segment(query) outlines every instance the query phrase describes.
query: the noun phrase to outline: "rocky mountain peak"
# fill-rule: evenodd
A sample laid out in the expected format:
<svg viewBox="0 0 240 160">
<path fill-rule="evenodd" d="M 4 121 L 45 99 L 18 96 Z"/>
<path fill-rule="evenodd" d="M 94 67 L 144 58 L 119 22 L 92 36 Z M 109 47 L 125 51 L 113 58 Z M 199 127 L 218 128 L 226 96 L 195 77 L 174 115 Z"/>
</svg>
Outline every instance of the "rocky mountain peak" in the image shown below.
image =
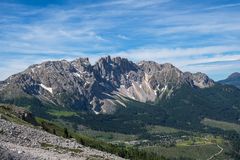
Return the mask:
<svg viewBox="0 0 240 160">
<path fill-rule="evenodd" d="M 126 81 L 126 78 L 129 72 L 137 72 L 138 70 L 138 66 L 132 62 L 127 60 L 126 58 L 117 57 L 113 58 L 112 58 L 109 56 L 101 58 L 100 58 L 93 67 L 95 73 L 100 77 L 106 81 L 107 81 L 112 85 L 116 87 L 120 87 L 119 86 Z"/>
<path fill-rule="evenodd" d="M 161 65 L 153 61 L 140 61 L 138 64 L 143 71 L 149 74 L 155 73 L 160 71 L 162 69 Z"/>
<path fill-rule="evenodd" d="M 119 74 L 123 74 L 132 70 L 134 70 L 136 71 L 138 67 L 137 66 L 137 65 L 125 58 L 117 57 L 112 58 L 109 56 L 107 56 L 99 59 L 94 66 L 94 68 L 103 74 L 106 75 L 107 73 L 116 72 Z"/>
<path fill-rule="evenodd" d="M 92 71 L 92 67 L 88 58 L 79 58 L 75 60 L 70 63 L 74 66 L 75 69 L 81 72 L 87 71 L 90 72 Z"/>
<path fill-rule="evenodd" d="M 213 86 L 214 85 L 214 81 L 207 76 L 206 74 L 199 72 L 193 74 L 193 79 L 194 85 L 200 88 L 204 88 Z"/>
<path fill-rule="evenodd" d="M 171 64 L 170 63 L 160 64 L 157 63 L 152 61 L 141 61 L 139 64 L 140 68 L 144 71 L 143 72 L 147 74 L 145 77 L 147 77 L 147 81 L 149 81 L 150 82 L 152 87 L 155 88 L 158 86 L 162 86 L 163 87 L 167 85 L 174 86 L 174 85 L 177 86 L 181 84 L 179 83 L 183 83 L 184 78 L 183 77 L 183 73 L 177 68 Z"/>
<path fill-rule="evenodd" d="M 112 60 L 114 63 L 115 65 L 116 63 L 117 67 L 118 65 L 121 72 L 122 73 L 126 73 L 130 71 L 136 71 L 138 70 L 138 66 L 134 63 L 133 62 L 128 60 L 129 59 L 118 57 L 114 57 L 116 58 L 112 58 Z"/>
</svg>

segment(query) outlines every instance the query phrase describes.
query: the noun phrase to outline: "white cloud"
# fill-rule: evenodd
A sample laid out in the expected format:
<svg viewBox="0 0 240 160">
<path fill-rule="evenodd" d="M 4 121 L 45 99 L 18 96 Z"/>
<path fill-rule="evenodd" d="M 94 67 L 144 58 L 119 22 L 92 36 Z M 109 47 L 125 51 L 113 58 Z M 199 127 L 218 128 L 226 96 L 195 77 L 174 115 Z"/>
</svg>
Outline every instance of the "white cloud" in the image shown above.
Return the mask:
<svg viewBox="0 0 240 160">
<path fill-rule="evenodd" d="M 115 1 L 106 2 L 90 5 L 87 6 L 88 9 L 88 7 L 92 8 L 99 7 L 103 7 L 124 6 L 126 8 L 131 9 L 135 9 L 142 8 L 154 5 L 157 5 L 165 3 L 172 1 L 173 0 L 147 0 L 149 1 L 143 0 L 113 0 Z"/>
<path fill-rule="evenodd" d="M 231 31 L 240 31 L 240 22 L 237 23 L 233 23 L 229 24 L 223 23 L 222 25 L 221 23 L 215 24 L 206 24 L 188 25 L 180 25 L 171 27 L 161 28 L 154 28 L 148 31 L 146 29 L 146 32 L 152 32 L 158 35 L 158 36 L 162 35 L 178 33 L 184 34 L 182 33 L 199 34 L 203 34 L 211 33 L 211 34 L 215 33 L 219 33 Z"/>
<path fill-rule="evenodd" d="M 204 10 L 213 10 L 227 8 L 240 6 L 240 3 L 234 3 L 232 4 L 228 4 L 216 6 L 207 8 Z"/>
<path fill-rule="evenodd" d="M 130 38 L 124 35 L 122 35 L 120 34 L 116 36 L 120 39 L 126 40 L 130 40 Z"/>
<path fill-rule="evenodd" d="M 189 48 L 143 48 L 135 49 L 127 51 L 116 53 L 116 55 L 127 57 L 131 59 L 156 59 L 176 58 L 188 56 L 196 56 L 210 54 L 218 54 L 226 52 L 235 51 L 240 51 L 240 47 L 238 46 L 209 46 L 209 47 Z"/>
</svg>

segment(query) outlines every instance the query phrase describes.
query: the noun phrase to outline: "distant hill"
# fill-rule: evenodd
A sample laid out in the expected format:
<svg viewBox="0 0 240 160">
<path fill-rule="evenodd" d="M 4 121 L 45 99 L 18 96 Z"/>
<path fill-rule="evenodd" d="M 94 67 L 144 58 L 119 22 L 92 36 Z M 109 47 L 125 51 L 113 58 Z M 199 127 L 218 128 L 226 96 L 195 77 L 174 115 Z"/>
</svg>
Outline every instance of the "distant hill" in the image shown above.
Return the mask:
<svg viewBox="0 0 240 160">
<path fill-rule="evenodd" d="M 223 80 L 219 81 L 222 85 L 223 84 L 233 85 L 239 88 L 240 88 L 240 73 L 238 72 L 234 72 L 236 73 L 233 73 L 229 76 L 227 76 L 229 77 Z"/>
</svg>

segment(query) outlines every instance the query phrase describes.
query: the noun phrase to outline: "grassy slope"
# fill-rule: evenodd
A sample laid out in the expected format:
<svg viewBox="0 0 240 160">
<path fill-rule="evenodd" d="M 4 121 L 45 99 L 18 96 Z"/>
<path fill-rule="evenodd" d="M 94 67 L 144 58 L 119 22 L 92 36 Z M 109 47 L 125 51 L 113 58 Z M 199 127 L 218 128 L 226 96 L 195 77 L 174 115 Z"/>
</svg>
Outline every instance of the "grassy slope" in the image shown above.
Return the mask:
<svg viewBox="0 0 240 160">
<path fill-rule="evenodd" d="M 158 125 L 148 125 L 147 127 L 146 125 L 147 132 L 151 134 L 162 134 L 177 133 L 181 131 L 181 130 L 169 127 L 162 126 Z"/>
<path fill-rule="evenodd" d="M 67 117 L 73 116 L 77 115 L 77 113 L 72 111 L 64 111 L 58 110 L 60 111 L 52 109 L 47 112 L 47 113 L 51 115 L 51 116 L 62 117 L 60 116 Z"/>
<path fill-rule="evenodd" d="M 240 114 L 240 101 L 239 97 L 240 93 L 240 90 L 234 87 L 228 86 L 223 86 L 218 84 L 213 87 L 205 89 L 193 89 L 188 87 L 184 87 L 176 91 L 171 99 L 166 101 L 161 104 L 165 109 L 169 116 L 166 120 L 166 124 L 170 126 L 177 127 L 183 129 L 194 129 L 198 130 L 204 127 L 200 122 L 204 117 L 207 117 L 213 119 L 225 121 L 230 122 L 237 122 Z"/>
<path fill-rule="evenodd" d="M 84 135 L 86 135 L 92 137 L 96 139 L 101 140 L 108 142 L 114 142 L 118 141 L 120 142 L 124 142 L 136 140 L 138 139 L 138 136 L 136 135 L 123 134 L 115 132 L 110 132 L 98 131 L 86 128 L 87 129 L 83 129 L 79 131 L 78 132 Z"/>
<path fill-rule="evenodd" d="M 7 120 L 18 124 L 31 126 L 31 124 L 22 119 L 15 113 L 14 112 L 12 109 L 12 107 L 16 107 L 15 106 L 9 105 L 0 104 L 0 112 L 1 118 Z"/>
<path fill-rule="evenodd" d="M 205 160 L 211 156 L 211 155 L 215 153 L 219 150 L 216 146 L 217 145 L 206 145 L 202 146 L 188 146 L 170 147 L 168 148 L 159 146 L 155 146 L 145 147 L 144 149 L 148 151 L 153 151 L 157 153 L 165 156 L 168 158 L 176 158 L 183 157 L 195 159 L 201 160 Z"/>
<path fill-rule="evenodd" d="M 204 118 L 202 121 L 203 124 L 207 126 L 209 126 L 215 128 L 219 128 L 223 130 L 230 131 L 234 131 L 234 130 L 239 133 L 240 133 L 240 125 L 233 123 L 226 122 L 222 121 L 213 120 L 213 119 Z"/>
</svg>

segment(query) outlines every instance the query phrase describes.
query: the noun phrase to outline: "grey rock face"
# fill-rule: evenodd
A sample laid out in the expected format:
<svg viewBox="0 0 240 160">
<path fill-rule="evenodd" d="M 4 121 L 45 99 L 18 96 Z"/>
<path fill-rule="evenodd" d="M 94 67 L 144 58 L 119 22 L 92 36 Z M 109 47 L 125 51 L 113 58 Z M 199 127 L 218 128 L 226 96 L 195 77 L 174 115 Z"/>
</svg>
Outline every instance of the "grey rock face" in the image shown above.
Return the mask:
<svg viewBox="0 0 240 160">
<path fill-rule="evenodd" d="M 184 85 L 188 85 L 192 87 L 203 88 L 214 86 L 214 82 L 207 75 L 200 73 L 193 74 L 189 73 L 184 73 L 171 64 L 161 64 L 151 61 L 141 61 L 140 63 L 136 64 L 124 58 L 119 57 L 113 58 L 109 56 L 101 58 L 95 65 L 91 65 L 88 58 L 80 58 L 70 62 L 65 60 L 59 61 L 51 61 L 45 62 L 31 66 L 21 73 L 11 76 L 6 80 L 0 83 L 0 96 L 3 100 L 20 96 L 34 96 L 42 101 L 66 107 L 70 107 L 76 109 L 86 110 L 97 114 L 104 113 L 114 112 L 116 104 L 117 105 L 125 106 L 116 97 L 115 95 L 125 96 L 134 99 L 138 101 L 145 102 L 149 101 L 153 102 L 157 99 L 170 98 L 174 91 Z"/>
<path fill-rule="evenodd" d="M 199 72 L 194 74 L 193 73 L 193 77 L 194 85 L 200 88 L 204 88 L 213 86 L 214 85 L 214 81 L 212 80 L 205 74 Z"/>
<path fill-rule="evenodd" d="M 16 152 L 9 150 L 1 146 L 0 147 L 0 159 L 3 160 L 24 160 L 33 158 L 34 157 L 30 157 L 25 155 L 20 155 Z"/>
<path fill-rule="evenodd" d="M 122 82 L 126 81 L 126 74 L 130 72 L 131 71 L 137 72 L 138 68 L 138 66 L 132 62 L 124 58 L 118 57 L 111 59 L 109 55 L 108 57 L 102 58 L 93 66 L 94 69 L 96 74 L 109 83 L 113 86 L 115 87 L 119 87 Z"/>
</svg>

